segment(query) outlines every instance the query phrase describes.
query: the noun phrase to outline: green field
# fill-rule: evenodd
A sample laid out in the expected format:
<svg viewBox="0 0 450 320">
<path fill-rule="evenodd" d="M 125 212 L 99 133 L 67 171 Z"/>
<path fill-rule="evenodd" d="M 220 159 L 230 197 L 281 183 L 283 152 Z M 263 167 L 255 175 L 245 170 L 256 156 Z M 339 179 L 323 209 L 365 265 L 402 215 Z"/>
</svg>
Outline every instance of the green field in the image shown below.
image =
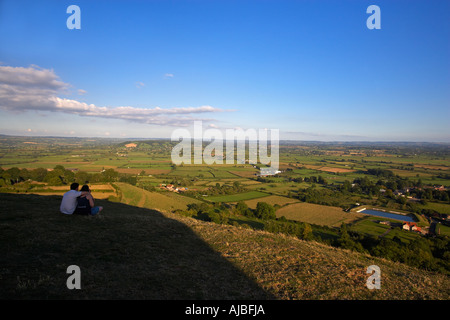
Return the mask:
<svg viewBox="0 0 450 320">
<path fill-rule="evenodd" d="M 427 209 L 431 209 L 437 211 L 437 212 L 450 215 L 450 204 L 446 203 L 441 203 L 429 202 L 425 205 L 422 205 L 423 208 Z"/>
<path fill-rule="evenodd" d="M 450 227 L 439 223 L 436 227 L 436 232 L 438 235 L 449 236 L 450 236 Z"/>
<path fill-rule="evenodd" d="M 268 196 L 268 194 L 263 192 L 255 191 L 252 191 L 248 192 L 237 194 L 230 195 L 212 196 L 205 197 L 205 200 L 212 202 L 235 202 L 248 200 Z"/>
<path fill-rule="evenodd" d="M 11 177 L 19 171 L 43 168 L 50 172 L 60 164 L 73 173 L 70 179 L 85 180 L 83 172 L 90 174 L 91 185 L 114 184 L 120 187 L 123 202 L 131 205 L 168 211 L 185 210 L 189 203 L 227 203 L 230 209 L 237 201 L 244 201 L 253 210 L 259 201 L 282 207 L 275 214 L 297 221 L 336 228 L 343 222 L 351 224 L 354 229 L 366 235 L 378 236 L 384 233 L 386 228 L 356 214 L 342 211 L 356 207 L 356 203 L 369 207 L 379 207 L 389 211 L 399 211 L 417 215 L 422 226 L 429 225 L 422 216 L 424 208 L 443 214 L 450 214 L 450 203 L 443 195 L 434 199 L 429 197 L 424 201 L 413 199 L 402 202 L 400 196 L 385 196 L 377 191 L 387 188 L 394 179 L 392 193 L 401 183 L 409 186 L 421 183 L 418 189 L 450 186 L 450 157 L 447 144 L 402 144 L 316 143 L 300 142 L 280 144 L 280 174 L 275 176 L 259 177 L 259 167 L 249 164 L 225 164 L 199 165 L 191 164 L 173 165 L 170 158 L 171 151 L 174 144 L 167 140 L 147 140 L 59 138 L 43 137 L 0 137 L 0 192 L 60 194 L 68 188 L 69 181 L 47 180 L 31 181 L 26 172 L 23 177 Z M 179 187 L 187 187 L 189 192 L 185 195 L 159 190 L 160 184 L 174 184 Z M 358 185 L 361 180 L 376 185 L 369 193 L 361 188 L 341 191 L 344 184 Z M 112 190 L 95 190 L 95 198 L 119 197 Z M 102 180 L 102 172 L 106 169 L 114 169 L 119 174 L 112 180 Z M 391 178 L 369 174 L 368 169 L 388 170 L 392 174 Z M 231 187 L 237 182 L 241 186 L 238 191 L 218 190 L 225 186 Z M 387 232 L 386 237 L 391 237 L 396 232 Z M 318 183 L 319 177 L 326 182 Z"/>
<path fill-rule="evenodd" d="M 399 238 L 404 242 L 408 243 L 415 240 L 420 239 L 422 236 L 420 234 L 413 232 L 394 228 L 394 229 L 389 232 L 385 237 L 387 239 L 391 239 L 391 240 L 395 237 Z"/>
<path fill-rule="evenodd" d="M 383 235 L 391 229 L 390 226 L 378 223 L 379 219 L 371 218 L 373 217 L 368 217 L 356 222 L 351 226 L 351 230 L 354 231 L 359 232 L 367 236 L 379 236 Z"/>
<path fill-rule="evenodd" d="M 395 237 L 406 243 L 419 239 L 421 235 L 412 231 L 403 230 L 399 227 L 394 228 L 390 226 L 381 224 L 379 222 L 380 218 L 371 217 L 367 217 L 362 220 L 358 221 L 351 225 L 351 230 L 358 232 L 367 236 L 383 237 L 383 238 L 392 240 Z M 395 220 L 383 219 L 380 220 L 387 221 L 396 222 Z"/>
</svg>

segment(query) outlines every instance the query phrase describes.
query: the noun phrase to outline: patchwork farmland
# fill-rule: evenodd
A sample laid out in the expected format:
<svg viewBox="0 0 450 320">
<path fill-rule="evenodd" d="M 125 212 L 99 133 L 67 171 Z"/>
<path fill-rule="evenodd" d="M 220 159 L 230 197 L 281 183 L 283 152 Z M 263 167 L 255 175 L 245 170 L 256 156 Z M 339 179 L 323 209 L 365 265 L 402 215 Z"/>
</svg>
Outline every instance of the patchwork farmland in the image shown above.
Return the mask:
<svg viewBox="0 0 450 320">
<path fill-rule="evenodd" d="M 449 244 L 448 229 L 450 170 L 448 147 L 444 145 L 431 145 L 421 149 L 415 145 L 363 144 L 340 144 L 286 143 L 280 145 L 280 172 L 274 175 L 260 175 L 262 165 L 248 163 L 196 165 L 187 163 L 176 165 L 171 162 L 170 153 L 174 144 L 166 140 L 75 139 L 57 138 L 1 137 L 0 142 L 0 193 L 33 194 L 43 196 L 61 196 L 73 181 L 89 185 L 96 200 L 171 213 L 189 218 L 242 228 L 283 234 L 301 239 L 381 257 L 446 274 L 450 271 L 446 259 L 448 250 L 442 248 Z M 406 231 L 396 222 L 354 211 L 364 206 L 381 208 L 386 211 L 400 211 L 413 216 L 420 231 Z M 419 247 L 427 252 L 412 260 Z"/>
</svg>

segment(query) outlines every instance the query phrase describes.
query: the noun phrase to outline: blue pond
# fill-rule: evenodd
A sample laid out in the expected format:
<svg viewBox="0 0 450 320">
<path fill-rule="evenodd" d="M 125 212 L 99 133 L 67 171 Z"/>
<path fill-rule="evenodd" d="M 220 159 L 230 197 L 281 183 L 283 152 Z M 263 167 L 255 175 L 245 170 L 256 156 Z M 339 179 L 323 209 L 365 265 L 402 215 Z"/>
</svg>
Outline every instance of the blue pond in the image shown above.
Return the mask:
<svg viewBox="0 0 450 320">
<path fill-rule="evenodd" d="M 388 218 L 393 219 L 405 221 L 410 222 L 414 222 L 414 221 L 410 216 L 397 214 L 391 213 L 375 210 L 362 210 L 361 213 Z"/>
</svg>

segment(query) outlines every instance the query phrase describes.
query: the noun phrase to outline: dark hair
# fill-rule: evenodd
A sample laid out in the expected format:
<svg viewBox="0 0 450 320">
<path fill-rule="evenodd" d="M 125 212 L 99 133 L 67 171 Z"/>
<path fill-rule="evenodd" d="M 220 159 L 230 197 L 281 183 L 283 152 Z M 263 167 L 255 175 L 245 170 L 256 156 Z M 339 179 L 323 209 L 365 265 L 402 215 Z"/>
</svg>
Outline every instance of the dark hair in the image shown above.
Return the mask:
<svg viewBox="0 0 450 320">
<path fill-rule="evenodd" d="M 79 184 L 77 183 L 72 183 L 70 187 L 71 190 L 76 190 L 79 186 Z"/>
<path fill-rule="evenodd" d="M 90 190 L 88 185 L 83 185 L 80 191 L 85 191 L 89 192 Z"/>
</svg>

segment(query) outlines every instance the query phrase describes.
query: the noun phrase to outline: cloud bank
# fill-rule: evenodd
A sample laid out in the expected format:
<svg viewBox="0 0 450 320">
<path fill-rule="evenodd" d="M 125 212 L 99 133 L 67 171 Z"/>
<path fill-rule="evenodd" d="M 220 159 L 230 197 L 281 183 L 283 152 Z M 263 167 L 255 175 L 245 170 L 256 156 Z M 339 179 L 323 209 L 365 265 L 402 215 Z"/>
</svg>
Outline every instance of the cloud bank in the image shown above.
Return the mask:
<svg viewBox="0 0 450 320">
<path fill-rule="evenodd" d="M 156 125 L 187 126 L 196 120 L 208 121 L 215 120 L 202 118 L 194 115 L 206 113 L 214 113 L 223 112 L 224 110 L 210 106 L 169 108 L 165 109 L 159 107 L 151 108 L 138 108 L 130 106 L 108 107 L 110 106 L 98 106 L 71 99 L 61 98 L 58 95 L 67 91 L 70 85 L 60 80 L 53 70 L 43 69 L 36 66 L 31 66 L 27 68 L 23 67 L 0 66 L 0 108 L 13 112 L 23 112 L 32 110 L 39 111 L 62 112 L 81 116 L 106 118 L 123 120 Z M 78 93 L 85 93 L 84 89 Z"/>
</svg>

